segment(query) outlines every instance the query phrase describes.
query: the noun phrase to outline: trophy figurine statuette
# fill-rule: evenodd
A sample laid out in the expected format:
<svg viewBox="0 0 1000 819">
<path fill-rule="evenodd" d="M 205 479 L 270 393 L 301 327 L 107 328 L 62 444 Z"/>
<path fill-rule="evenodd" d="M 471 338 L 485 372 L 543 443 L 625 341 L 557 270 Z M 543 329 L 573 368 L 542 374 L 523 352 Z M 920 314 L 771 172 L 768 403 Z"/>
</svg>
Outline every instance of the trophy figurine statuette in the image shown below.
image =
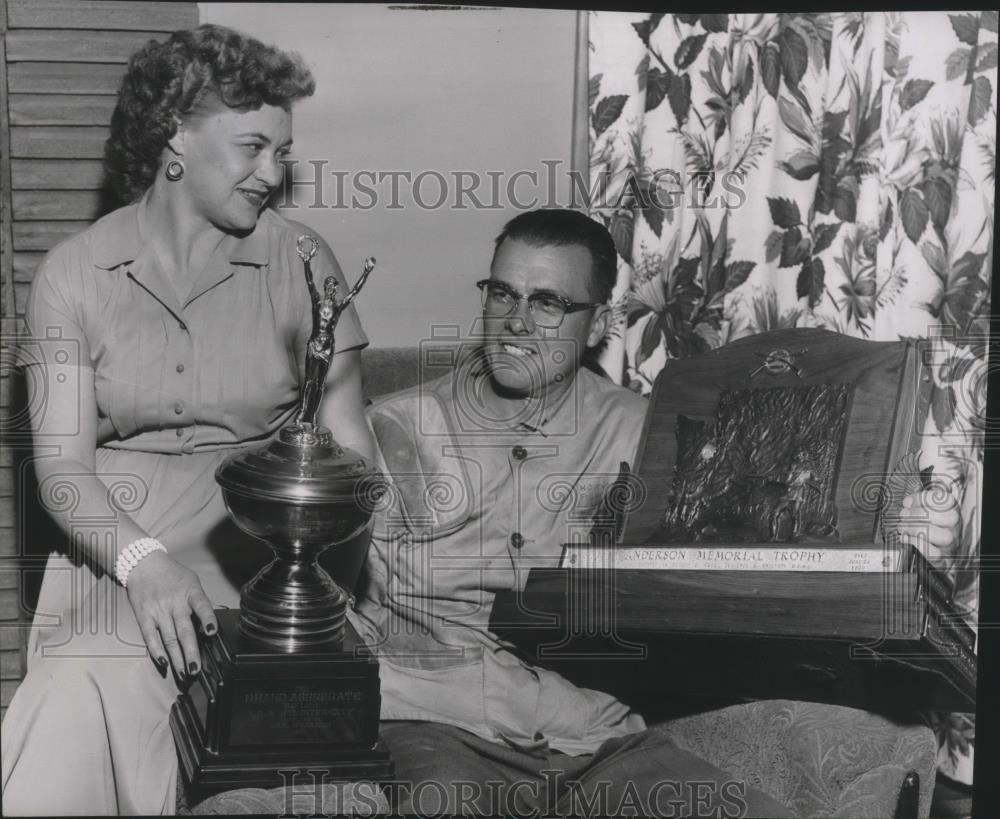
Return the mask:
<svg viewBox="0 0 1000 819">
<path fill-rule="evenodd" d="M 202 670 L 173 706 L 170 720 L 184 775 L 193 791 L 203 793 L 241 787 L 273 787 L 289 784 L 297 771 L 327 772 L 329 780 L 383 780 L 393 775 L 389 753 L 376 749 L 380 704 L 377 662 L 345 620 L 347 597 L 317 561 L 323 550 L 349 540 L 366 526 L 381 485 L 379 472 L 356 452 L 340 447 L 316 418 L 334 350 L 334 330 L 341 314 L 359 292 L 374 267 L 374 259 L 366 259 L 362 276 L 341 301 L 335 277 L 326 278 L 322 297 L 314 286 L 310 263 L 319 245 L 315 238 L 305 234 L 297 240 L 312 303 L 313 331 L 307 346 L 305 375 L 297 414 L 269 444 L 241 451 L 221 464 L 215 475 L 232 519 L 243 531 L 268 543 L 276 557 L 242 588 L 240 610 L 217 609 L 218 633 L 201 639 Z"/>
</svg>

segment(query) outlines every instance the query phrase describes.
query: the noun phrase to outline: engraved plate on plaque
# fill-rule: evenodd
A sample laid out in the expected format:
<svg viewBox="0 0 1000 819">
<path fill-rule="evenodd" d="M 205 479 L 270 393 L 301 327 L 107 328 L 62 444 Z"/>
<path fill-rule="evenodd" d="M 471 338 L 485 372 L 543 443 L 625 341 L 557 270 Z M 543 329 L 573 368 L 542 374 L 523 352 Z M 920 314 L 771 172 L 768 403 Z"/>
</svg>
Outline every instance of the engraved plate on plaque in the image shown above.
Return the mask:
<svg viewBox="0 0 1000 819">
<path fill-rule="evenodd" d="M 337 679 L 337 688 L 332 690 L 329 679 L 298 680 L 291 686 L 286 679 L 266 680 L 239 680 L 234 683 L 232 721 L 229 742 L 231 746 L 246 745 L 254 746 L 264 743 L 296 745 L 318 743 L 333 745 L 345 745 L 361 743 L 364 737 L 364 707 L 367 700 L 363 680 L 359 678 L 354 686 L 349 678 Z"/>
</svg>

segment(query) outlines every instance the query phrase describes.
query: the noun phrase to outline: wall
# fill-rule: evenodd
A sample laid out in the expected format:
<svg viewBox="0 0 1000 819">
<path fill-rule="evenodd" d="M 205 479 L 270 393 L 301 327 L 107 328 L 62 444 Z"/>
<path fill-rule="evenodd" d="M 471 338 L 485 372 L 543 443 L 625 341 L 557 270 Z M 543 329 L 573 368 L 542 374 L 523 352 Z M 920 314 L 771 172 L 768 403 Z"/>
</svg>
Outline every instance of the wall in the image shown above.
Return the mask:
<svg viewBox="0 0 1000 819">
<path fill-rule="evenodd" d="M 316 74 L 317 94 L 296 107 L 294 127 L 296 176 L 313 178 L 309 160 L 326 162 L 321 204 L 338 205 L 335 171 L 346 172 L 348 182 L 360 171 L 379 171 L 440 172 L 449 186 L 449 206 L 424 209 L 440 198 L 441 186 L 433 175 L 424 175 L 416 192 L 398 175 L 398 208 L 392 207 L 391 176 L 378 185 L 361 178 L 379 197 L 373 208 L 314 207 L 316 189 L 297 187 L 295 217 L 319 232 L 333 247 L 351 282 L 359 275 L 362 258 L 374 254 L 379 265 L 357 303 L 372 346 L 412 345 L 429 333 L 434 323 L 467 325 L 480 309 L 473 282 L 487 274 L 493 238 L 505 221 L 517 213 L 506 192 L 511 183 L 516 201 L 548 200 L 545 160 L 560 161 L 553 204 L 568 204 L 575 15 L 573 11 L 492 8 L 419 10 L 376 5 L 200 3 L 202 21 L 230 25 L 280 47 L 299 51 Z M 476 209 L 471 197 L 457 195 L 455 171 L 494 172 L 500 195 L 492 198 L 488 176 L 477 193 L 480 201 L 497 209 Z M 353 192 L 359 204 L 367 205 L 371 198 L 349 183 L 341 188 L 346 203 Z M 527 176 L 511 177 L 520 169 L 538 174 L 537 185 Z M 454 209 L 456 196 L 466 209 Z"/>
</svg>

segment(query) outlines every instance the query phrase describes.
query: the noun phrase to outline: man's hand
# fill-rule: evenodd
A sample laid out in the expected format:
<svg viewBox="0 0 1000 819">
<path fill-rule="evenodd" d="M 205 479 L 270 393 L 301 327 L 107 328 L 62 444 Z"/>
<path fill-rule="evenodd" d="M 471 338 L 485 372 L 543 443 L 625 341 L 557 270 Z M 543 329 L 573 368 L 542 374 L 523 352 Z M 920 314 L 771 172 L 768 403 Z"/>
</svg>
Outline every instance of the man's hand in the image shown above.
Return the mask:
<svg viewBox="0 0 1000 819">
<path fill-rule="evenodd" d="M 950 488 L 940 483 L 934 484 L 904 497 L 897 530 L 904 542 L 915 545 L 933 562 L 954 556 L 960 545 L 961 515 L 958 501 Z"/>
<path fill-rule="evenodd" d="M 192 613 L 198 617 L 206 634 L 214 634 L 218 627 L 211 602 L 205 593 L 196 574 L 172 559 L 164 551 L 156 551 L 144 558 L 129 572 L 127 590 L 128 596 L 150 655 L 161 669 L 166 670 L 168 656 L 179 679 L 198 673 L 201 664 L 197 638 L 192 619 Z"/>
</svg>

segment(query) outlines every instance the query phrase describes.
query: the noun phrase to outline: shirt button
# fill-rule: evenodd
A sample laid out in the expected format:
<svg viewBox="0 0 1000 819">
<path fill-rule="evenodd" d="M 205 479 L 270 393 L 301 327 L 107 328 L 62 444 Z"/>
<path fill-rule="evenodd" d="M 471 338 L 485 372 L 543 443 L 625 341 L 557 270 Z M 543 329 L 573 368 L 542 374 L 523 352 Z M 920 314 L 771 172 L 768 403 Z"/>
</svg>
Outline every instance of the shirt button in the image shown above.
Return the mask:
<svg viewBox="0 0 1000 819">
<path fill-rule="evenodd" d="M 179 402 L 174 405 L 174 410 L 175 414 L 180 415 L 184 413 L 184 407 L 183 403 Z"/>
<path fill-rule="evenodd" d="M 515 446 L 512 450 L 512 454 L 514 458 L 518 460 L 524 460 L 527 456 L 527 450 L 522 446 Z"/>
<path fill-rule="evenodd" d="M 176 372 L 179 373 L 183 373 L 185 369 L 185 365 L 181 363 L 176 365 Z"/>
<path fill-rule="evenodd" d="M 510 544 L 513 548 L 518 550 L 522 548 L 525 542 L 523 537 L 520 533 L 516 532 L 510 536 Z"/>
<path fill-rule="evenodd" d="M 184 433 L 184 432 L 183 428 L 177 428 L 176 431 L 176 436 L 178 437 L 182 437 Z"/>
</svg>

